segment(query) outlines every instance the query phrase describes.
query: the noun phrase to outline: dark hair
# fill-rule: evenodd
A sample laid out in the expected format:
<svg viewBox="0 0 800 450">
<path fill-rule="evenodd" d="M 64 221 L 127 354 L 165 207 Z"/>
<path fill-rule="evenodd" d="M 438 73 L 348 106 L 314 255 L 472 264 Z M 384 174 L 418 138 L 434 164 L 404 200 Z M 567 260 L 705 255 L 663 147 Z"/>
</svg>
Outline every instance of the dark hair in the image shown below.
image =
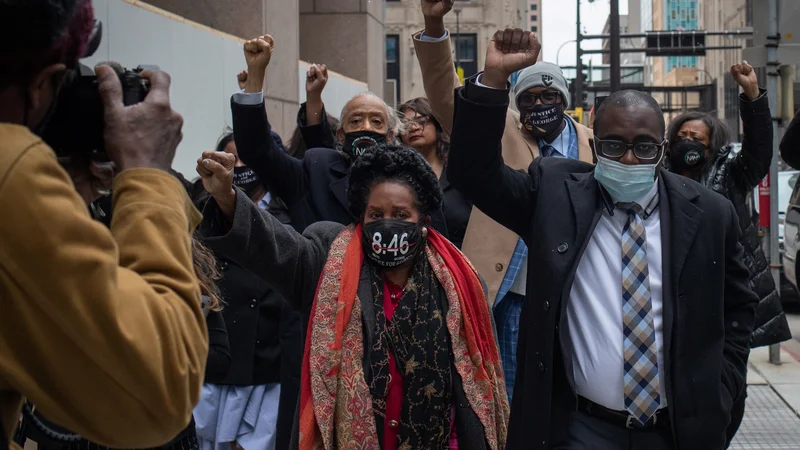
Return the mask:
<svg viewBox="0 0 800 450">
<path fill-rule="evenodd" d="M 667 138 L 671 146 L 679 141 L 678 134 L 682 126 L 687 122 L 695 120 L 700 120 L 709 128 L 709 148 L 715 157 L 720 150 L 729 143 L 730 137 L 728 127 L 717 117 L 715 113 L 695 112 L 685 112 L 673 119 L 668 126 Z"/>
<path fill-rule="evenodd" d="M 217 143 L 215 151 L 218 152 L 224 152 L 226 147 L 229 143 L 234 142 L 234 135 L 233 131 L 228 128 L 227 127 L 222 136 L 219 139 Z"/>
<path fill-rule="evenodd" d="M 0 87 L 5 87 L 9 85 L 24 82 L 48 65 L 56 63 L 63 63 L 70 65 L 76 63 L 86 50 L 86 44 L 94 24 L 93 10 L 90 0 L 0 0 Z"/>
<path fill-rule="evenodd" d="M 603 100 L 595 113 L 594 126 L 595 131 L 601 128 L 602 118 L 605 112 L 610 109 L 625 108 L 635 106 L 640 106 L 648 108 L 658 115 L 659 121 L 660 136 L 665 136 L 666 126 L 663 117 L 663 113 L 657 101 L 650 95 L 644 92 L 633 90 L 622 90 L 613 93 Z"/>
<path fill-rule="evenodd" d="M 354 162 L 350 170 L 348 192 L 351 213 L 358 218 L 362 218 L 365 212 L 368 197 L 372 188 L 382 182 L 393 181 L 408 185 L 414 194 L 415 203 L 421 214 L 425 216 L 430 216 L 441 207 L 443 196 L 439 182 L 431 167 L 423 157 L 415 150 L 409 147 L 386 143 L 367 151 Z"/>
<path fill-rule="evenodd" d="M 289 142 L 289 146 L 287 153 L 291 156 L 298 159 L 302 159 L 305 153 L 308 149 L 302 135 L 301 129 L 297 126 Z M 330 114 L 326 113 L 328 125 L 330 130 L 335 133 L 338 128 L 340 123 L 338 119 Z"/>
<path fill-rule="evenodd" d="M 448 133 L 444 131 L 441 125 L 435 117 L 433 110 L 428 99 L 424 97 L 419 97 L 406 102 L 399 107 L 400 114 L 405 114 L 406 111 L 412 111 L 421 116 L 426 116 L 436 129 L 437 145 L 437 155 L 442 161 L 446 163 L 448 157 L 450 146 L 450 141 Z"/>
</svg>

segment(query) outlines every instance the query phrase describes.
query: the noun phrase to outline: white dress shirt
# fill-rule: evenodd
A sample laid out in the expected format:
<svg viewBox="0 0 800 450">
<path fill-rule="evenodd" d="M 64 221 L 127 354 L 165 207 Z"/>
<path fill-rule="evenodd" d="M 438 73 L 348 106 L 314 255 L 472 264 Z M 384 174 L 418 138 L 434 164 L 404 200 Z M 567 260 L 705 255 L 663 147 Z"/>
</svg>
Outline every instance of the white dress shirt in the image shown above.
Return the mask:
<svg viewBox="0 0 800 450">
<path fill-rule="evenodd" d="M 623 228 L 628 219 L 626 212 L 616 208 L 612 216 L 604 207 L 602 214 L 579 263 L 566 308 L 569 343 L 564 343 L 565 358 L 570 358 L 575 393 L 596 403 L 616 411 L 624 411 L 623 307 L 622 292 L 622 254 L 621 245 Z M 658 186 L 657 181 L 651 190 L 638 202 L 646 212 L 653 210 L 647 219 L 643 218 L 646 235 L 646 254 L 648 266 L 653 319 L 656 336 L 658 371 L 660 382 L 660 409 L 666 406 L 664 375 L 662 302 L 662 255 L 660 214 L 657 206 Z"/>
</svg>

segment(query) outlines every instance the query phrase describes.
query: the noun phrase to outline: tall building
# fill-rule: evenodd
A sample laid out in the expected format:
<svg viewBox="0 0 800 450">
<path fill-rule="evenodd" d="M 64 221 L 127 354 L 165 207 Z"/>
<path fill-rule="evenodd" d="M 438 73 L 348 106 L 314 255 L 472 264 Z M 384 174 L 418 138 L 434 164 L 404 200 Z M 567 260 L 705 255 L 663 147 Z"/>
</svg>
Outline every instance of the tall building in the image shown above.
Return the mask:
<svg viewBox="0 0 800 450">
<path fill-rule="evenodd" d="M 524 23 L 523 28 L 528 29 L 536 34 L 542 44 L 542 38 L 543 34 L 542 27 L 541 12 L 542 0 L 523 0 L 523 7 L 527 9 L 527 13 L 524 9 L 521 14 L 528 20 Z"/>
<path fill-rule="evenodd" d="M 492 36 L 499 28 L 524 26 L 530 29 L 536 27 L 540 36 L 541 10 L 541 0 L 455 0 L 454 8 L 445 18 L 445 24 L 451 35 L 451 44 L 454 51 L 454 60 L 462 67 L 465 77 L 469 77 L 483 68 L 487 45 Z M 394 97 L 398 105 L 407 100 L 425 95 L 420 68 L 414 50 L 412 39 L 413 34 L 425 28 L 419 0 L 386 0 L 385 27 L 386 84 L 384 90 L 384 96 L 390 103 Z"/>
<path fill-rule="evenodd" d="M 720 117 L 724 117 L 735 132 L 739 129 L 738 118 L 738 106 L 736 85 L 728 71 L 731 64 L 741 61 L 742 49 L 733 50 L 710 50 L 703 56 L 687 56 L 647 57 L 645 63 L 647 84 L 654 86 L 687 86 L 715 84 L 716 110 Z M 695 30 L 718 31 L 748 30 L 751 25 L 752 0 L 639 0 L 637 6 L 640 12 L 640 31 L 661 30 Z M 744 48 L 747 40 L 740 38 L 717 36 L 706 36 L 706 47 L 733 46 Z M 685 99 L 682 93 L 675 93 L 669 98 L 656 95 L 658 101 L 674 105 L 685 103 L 687 108 L 699 105 L 699 97 L 692 93 Z"/>
</svg>

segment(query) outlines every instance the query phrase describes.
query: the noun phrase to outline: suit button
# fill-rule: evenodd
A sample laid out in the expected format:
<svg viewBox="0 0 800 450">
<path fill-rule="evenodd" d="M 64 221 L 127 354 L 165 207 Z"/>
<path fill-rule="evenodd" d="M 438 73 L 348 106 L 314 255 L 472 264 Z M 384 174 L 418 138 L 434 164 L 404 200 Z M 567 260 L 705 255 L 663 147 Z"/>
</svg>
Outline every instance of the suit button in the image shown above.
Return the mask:
<svg viewBox="0 0 800 450">
<path fill-rule="evenodd" d="M 549 301 L 545 301 L 543 304 L 543 308 L 545 312 L 549 311 L 550 307 L 550 305 Z"/>
<path fill-rule="evenodd" d="M 228 266 L 228 265 L 225 261 L 221 261 L 219 265 L 220 265 L 220 269 L 224 271 L 227 270 Z"/>
<path fill-rule="evenodd" d="M 257 305 L 257 301 L 256 299 L 252 299 L 250 304 L 251 308 L 255 308 Z"/>
<path fill-rule="evenodd" d="M 542 362 L 539 362 L 538 367 L 540 372 L 544 373 L 547 370 Z"/>
<path fill-rule="evenodd" d="M 504 266 L 503 264 L 499 263 L 497 264 L 496 264 L 495 268 L 497 272 L 501 272 L 503 270 Z"/>
<path fill-rule="evenodd" d="M 392 428 L 398 428 L 399 424 L 396 420 L 390 420 L 388 423 L 389 427 Z"/>
<path fill-rule="evenodd" d="M 568 249 L 569 247 L 567 243 L 562 243 L 557 247 L 557 251 L 560 253 L 565 253 Z"/>
</svg>

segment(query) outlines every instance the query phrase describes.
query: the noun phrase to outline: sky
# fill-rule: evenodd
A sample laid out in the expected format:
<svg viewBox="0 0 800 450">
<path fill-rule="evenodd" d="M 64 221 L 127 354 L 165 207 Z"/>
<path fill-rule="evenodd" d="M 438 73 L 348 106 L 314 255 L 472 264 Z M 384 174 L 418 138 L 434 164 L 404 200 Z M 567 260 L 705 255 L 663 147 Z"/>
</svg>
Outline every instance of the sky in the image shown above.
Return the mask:
<svg viewBox="0 0 800 450">
<path fill-rule="evenodd" d="M 575 66 L 576 49 L 574 41 L 564 45 L 557 60 L 558 49 L 561 45 L 576 38 L 576 0 L 542 0 L 543 60 L 554 63 L 558 63 L 562 66 Z M 591 3 L 587 0 L 581 0 L 581 17 L 584 34 L 601 34 L 610 10 L 609 0 L 595 0 Z M 600 39 L 585 41 L 581 44 L 583 49 L 599 49 L 603 45 Z M 627 0 L 618 0 L 620 5 L 620 14 L 627 14 Z M 602 63 L 602 54 L 591 55 L 594 62 L 598 64 Z M 584 64 L 588 64 L 590 55 L 585 55 L 583 60 Z"/>
</svg>

